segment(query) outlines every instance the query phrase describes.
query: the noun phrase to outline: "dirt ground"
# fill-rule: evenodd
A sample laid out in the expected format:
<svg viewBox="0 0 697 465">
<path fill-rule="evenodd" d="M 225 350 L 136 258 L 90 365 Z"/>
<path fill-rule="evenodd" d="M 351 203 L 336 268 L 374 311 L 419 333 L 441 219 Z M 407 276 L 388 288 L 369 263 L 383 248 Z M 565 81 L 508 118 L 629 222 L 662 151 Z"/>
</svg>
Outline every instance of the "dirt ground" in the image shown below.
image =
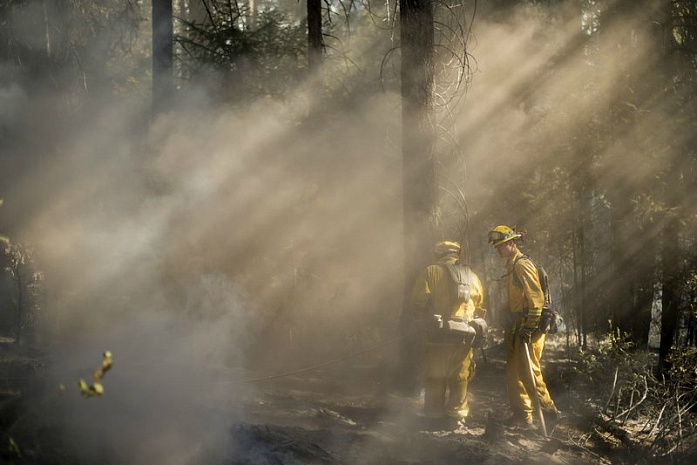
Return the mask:
<svg viewBox="0 0 697 465">
<path fill-rule="evenodd" d="M 462 464 L 549 464 L 640 463 L 610 439 L 606 442 L 563 389 L 562 377 L 564 364 L 563 351 L 550 349 L 543 369 L 552 394 L 567 416 L 544 437 L 538 432 L 506 429 L 502 422 L 508 415 L 504 381 L 505 369 L 502 346 L 496 345 L 476 354 L 477 374 L 470 386 L 470 414 L 466 429 L 453 432 L 429 426 L 420 415 L 422 401 L 418 396 L 411 398 L 393 393 L 384 367 L 361 358 L 297 374 L 256 382 L 244 401 L 242 418 L 232 429 L 230 437 L 234 451 L 225 464 Z M 66 464 L 81 463 L 67 449 L 52 450 L 53 435 L 36 436 L 24 434 L 25 453 L 21 458 L 13 450 L 10 437 L 23 434 L 15 425 L 32 393 L 32 379 L 38 379 L 43 369 L 41 353 L 28 348 L 18 348 L 6 341 L 0 345 L 0 423 L 3 433 L 0 463 Z"/>
<path fill-rule="evenodd" d="M 524 431 L 505 428 L 502 421 L 509 415 L 504 381 L 505 371 L 503 347 L 498 345 L 476 354 L 477 374 L 470 387 L 470 413 L 466 429 L 454 432 L 433 428 L 420 414 L 422 400 L 418 397 L 409 398 L 392 393 L 381 367 L 368 365 L 333 367 L 259 383 L 257 396 L 245 405 L 245 422 L 237 428 L 238 454 L 231 463 L 432 464 L 543 464 L 618 463 L 626 461 L 611 444 L 603 444 L 583 429 L 590 427 L 581 415 L 567 409 L 565 418 L 550 431 L 547 438 L 537 431 Z M 545 370 L 552 392 L 561 386 L 553 367 L 563 362 L 561 350 L 550 352 L 550 370 Z M 258 449 L 259 442 L 265 443 L 266 447 Z"/>
</svg>

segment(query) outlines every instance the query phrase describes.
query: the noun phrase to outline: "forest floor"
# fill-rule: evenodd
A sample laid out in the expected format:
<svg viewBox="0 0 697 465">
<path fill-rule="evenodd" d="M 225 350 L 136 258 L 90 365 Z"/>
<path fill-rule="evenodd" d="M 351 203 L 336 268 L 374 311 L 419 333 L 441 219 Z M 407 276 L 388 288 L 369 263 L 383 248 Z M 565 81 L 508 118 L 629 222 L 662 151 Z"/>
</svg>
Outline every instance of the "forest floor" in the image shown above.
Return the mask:
<svg viewBox="0 0 697 465">
<path fill-rule="evenodd" d="M 568 362 L 561 348 L 550 345 L 543 358 L 543 370 L 551 392 L 566 416 L 544 437 L 540 432 L 508 429 L 502 423 L 509 413 L 505 387 L 504 347 L 500 344 L 476 353 L 477 375 L 470 385 L 470 413 L 466 428 L 458 431 L 446 431 L 427 425 L 421 414 L 421 399 L 405 397 L 392 392 L 385 368 L 360 357 L 323 368 L 257 382 L 243 402 L 243 416 L 232 429 L 233 452 L 225 464 L 443 464 L 537 464 L 644 463 L 611 434 L 604 432 L 593 422 L 591 410 L 564 391 L 563 374 Z M 0 463 L 80 463 L 79 460 L 57 460 L 46 443 L 41 454 L 29 462 L 13 457 L 6 433 L 21 412 L 21 398 L 31 391 L 31 375 L 41 370 L 41 354 L 29 349 L 19 349 L 3 340 L 0 349 L 0 377 L 5 383 L 0 390 L 0 423 L 3 433 Z"/>
<path fill-rule="evenodd" d="M 245 422 L 237 427 L 237 455 L 231 463 L 396 464 L 546 464 L 633 463 L 641 462 L 617 439 L 594 424 L 590 408 L 574 405 L 571 397 L 560 391 L 562 373 L 567 362 L 561 347 L 550 348 L 545 355 L 544 371 L 550 390 L 566 417 L 548 431 L 548 438 L 536 430 L 509 429 L 503 426 L 509 414 L 505 383 L 504 346 L 500 344 L 476 353 L 477 375 L 470 385 L 470 413 L 465 430 L 450 431 L 433 428 L 421 414 L 422 400 L 418 397 L 409 398 L 391 392 L 383 370 L 375 365 L 344 364 L 260 383 L 255 397 L 245 404 Z"/>
</svg>

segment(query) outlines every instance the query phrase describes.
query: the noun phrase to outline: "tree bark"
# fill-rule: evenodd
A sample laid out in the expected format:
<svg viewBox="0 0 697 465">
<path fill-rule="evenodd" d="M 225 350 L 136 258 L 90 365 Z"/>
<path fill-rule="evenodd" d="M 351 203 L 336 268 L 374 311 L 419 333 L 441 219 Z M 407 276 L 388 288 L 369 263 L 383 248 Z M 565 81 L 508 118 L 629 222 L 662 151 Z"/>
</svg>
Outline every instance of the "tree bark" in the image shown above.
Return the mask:
<svg viewBox="0 0 697 465">
<path fill-rule="evenodd" d="M 323 46 L 321 0 L 307 0 L 308 36 L 308 67 L 311 73 L 317 72 L 322 60 Z"/>
<path fill-rule="evenodd" d="M 324 87 L 324 82 L 321 69 L 323 50 L 324 46 L 322 28 L 322 0 L 307 0 L 308 55 L 309 89 L 309 112 L 311 116 L 315 113 L 321 100 L 322 90 Z"/>
<path fill-rule="evenodd" d="M 168 103 L 171 99 L 174 88 L 173 83 L 173 29 L 172 0 L 152 0 L 152 112 L 154 116 L 161 112 L 166 110 Z"/>
<path fill-rule="evenodd" d="M 403 201 L 406 269 L 407 284 L 411 284 L 419 269 L 427 265 L 430 259 L 432 243 L 432 220 L 435 198 L 435 137 L 431 117 L 434 69 L 433 60 L 434 29 L 433 22 L 433 6 L 431 0 L 400 0 L 400 9 L 402 121 L 403 125 L 402 149 L 403 157 Z"/>
<path fill-rule="evenodd" d="M 248 21 L 247 26 L 248 30 L 252 31 L 256 31 L 256 24 L 258 9 L 256 0 L 249 0 L 248 4 L 247 21 Z"/>
<path fill-rule="evenodd" d="M 680 309 L 681 254 L 679 242 L 681 223 L 679 216 L 680 206 L 684 194 L 681 190 L 682 181 L 681 160 L 677 156 L 670 164 L 666 174 L 665 187 L 665 203 L 668 210 L 665 215 L 661 237 L 662 241 L 662 266 L 661 333 L 659 352 L 659 368 L 662 373 L 666 373 L 670 368 L 668 358 L 676 338 Z M 664 1 L 652 25 L 655 29 L 656 42 L 661 45 L 660 51 L 663 63 L 659 73 L 661 77 L 657 91 L 667 93 L 665 97 L 672 97 L 674 73 L 678 68 L 674 66 L 676 57 L 674 46 L 675 46 L 671 22 L 672 10 L 672 2 Z"/>
<path fill-rule="evenodd" d="M 666 222 L 662 237 L 663 244 L 662 251 L 662 262 L 663 280 L 662 285 L 661 335 L 659 351 L 659 365 L 662 372 L 669 370 L 668 357 L 674 341 L 679 312 L 679 292 L 678 288 L 679 256 L 678 239 L 679 221 L 675 218 Z"/>
<path fill-rule="evenodd" d="M 431 0 L 400 0 L 401 80 L 402 111 L 403 201 L 405 302 L 402 323 L 403 330 L 410 327 L 410 316 L 409 299 L 411 288 L 420 269 L 429 264 L 433 242 L 432 222 L 435 198 L 435 139 L 431 116 L 434 72 L 433 55 L 434 36 L 433 5 Z M 410 389 L 417 380 L 416 376 L 418 353 L 413 352 L 419 348 L 414 341 L 407 338 L 402 352 L 405 389 Z"/>
</svg>

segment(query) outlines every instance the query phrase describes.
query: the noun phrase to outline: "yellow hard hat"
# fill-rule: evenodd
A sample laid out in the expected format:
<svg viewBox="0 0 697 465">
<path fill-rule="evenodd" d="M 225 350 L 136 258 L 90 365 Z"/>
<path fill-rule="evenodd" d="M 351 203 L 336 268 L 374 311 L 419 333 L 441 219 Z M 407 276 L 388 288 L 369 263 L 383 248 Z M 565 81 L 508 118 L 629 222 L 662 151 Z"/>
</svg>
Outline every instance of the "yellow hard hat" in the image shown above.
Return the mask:
<svg viewBox="0 0 697 465">
<path fill-rule="evenodd" d="M 447 255 L 445 254 L 454 253 L 459 254 L 461 249 L 459 242 L 447 241 L 442 241 L 435 244 L 434 253 L 438 256 Z"/>
<path fill-rule="evenodd" d="M 488 237 L 488 242 L 491 243 L 494 248 L 506 242 L 523 237 L 520 233 L 516 232 L 516 226 L 510 227 L 504 225 L 499 225 L 489 232 Z"/>
</svg>

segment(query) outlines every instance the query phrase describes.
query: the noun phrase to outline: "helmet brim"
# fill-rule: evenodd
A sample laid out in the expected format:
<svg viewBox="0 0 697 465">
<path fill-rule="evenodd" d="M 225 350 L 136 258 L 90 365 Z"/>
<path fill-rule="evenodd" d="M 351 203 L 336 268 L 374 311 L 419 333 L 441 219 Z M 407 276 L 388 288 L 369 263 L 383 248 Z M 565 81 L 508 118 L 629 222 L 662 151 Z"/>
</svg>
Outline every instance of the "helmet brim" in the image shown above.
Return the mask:
<svg viewBox="0 0 697 465">
<path fill-rule="evenodd" d="M 512 240 L 519 239 L 517 238 L 523 237 L 519 234 L 515 234 L 515 235 L 508 237 L 498 241 L 492 242 L 492 248 L 496 248 L 500 245 Z"/>
</svg>

